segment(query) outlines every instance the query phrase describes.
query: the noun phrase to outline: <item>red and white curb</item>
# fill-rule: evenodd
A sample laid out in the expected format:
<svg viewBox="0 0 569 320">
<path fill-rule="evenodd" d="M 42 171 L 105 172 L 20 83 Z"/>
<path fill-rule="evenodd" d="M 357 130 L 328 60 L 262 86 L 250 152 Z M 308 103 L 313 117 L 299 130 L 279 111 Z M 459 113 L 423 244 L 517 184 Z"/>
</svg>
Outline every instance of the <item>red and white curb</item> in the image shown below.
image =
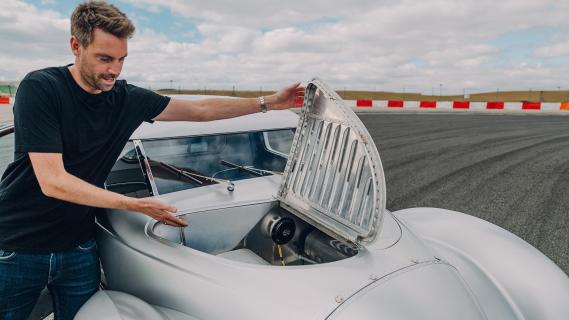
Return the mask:
<svg viewBox="0 0 569 320">
<path fill-rule="evenodd" d="M 375 109 L 396 110 L 400 109 L 407 110 L 435 110 L 458 111 L 484 111 L 491 110 L 514 111 L 540 111 L 551 112 L 560 111 L 569 113 L 569 102 L 552 103 L 532 102 L 507 102 L 495 101 L 481 102 L 459 101 L 413 101 L 391 100 L 345 100 L 348 106 L 355 107 L 363 109 L 368 108 Z"/>
</svg>

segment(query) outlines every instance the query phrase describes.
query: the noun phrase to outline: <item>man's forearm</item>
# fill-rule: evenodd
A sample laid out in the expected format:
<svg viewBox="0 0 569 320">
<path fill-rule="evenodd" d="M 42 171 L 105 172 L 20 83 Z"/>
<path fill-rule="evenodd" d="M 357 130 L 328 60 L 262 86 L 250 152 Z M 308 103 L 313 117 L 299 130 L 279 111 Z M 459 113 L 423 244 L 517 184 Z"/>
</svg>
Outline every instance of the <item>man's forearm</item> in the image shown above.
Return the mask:
<svg viewBox="0 0 569 320">
<path fill-rule="evenodd" d="M 208 98 L 200 101 L 200 107 L 203 109 L 204 121 L 209 121 L 223 119 L 232 118 L 248 114 L 256 113 L 260 111 L 259 98 L 242 98 L 238 99 L 224 98 Z M 267 96 L 265 102 L 270 111 L 273 100 L 271 96 Z"/>
<path fill-rule="evenodd" d="M 163 112 L 153 119 L 159 121 L 207 121 L 231 118 L 254 113 L 261 111 L 259 98 L 240 98 L 236 99 L 228 98 L 211 98 L 200 100 L 182 100 L 172 99 Z M 278 91 L 279 92 L 264 97 L 265 103 L 267 110 L 279 110 L 288 109 L 295 106 L 295 102 L 304 98 L 304 89 L 299 83 L 295 83 Z"/>
<path fill-rule="evenodd" d="M 36 153 L 30 152 L 29 155 L 34 171 L 42 192 L 47 196 L 55 198 L 72 203 L 94 207 L 122 209 L 139 212 L 170 225 L 181 226 L 188 224 L 174 214 L 178 210 L 173 206 L 162 202 L 152 197 L 142 198 L 132 198 L 102 189 L 93 185 L 70 174 L 65 170 L 61 153 Z"/>
<path fill-rule="evenodd" d="M 133 198 L 130 198 L 117 193 L 111 192 L 95 186 L 68 173 L 64 173 L 59 176 L 45 188 L 45 186 L 42 190 L 47 196 L 74 203 L 88 206 L 104 208 L 127 209 L 131 209 Z"/>
<path fill-rule="evenodd" d="M 153 120 L 162 121 L 208 121 L 231 118 L 254 113 L 261 111 L 258 98 L 239 98 L 235 99 L 229 98 L 208 98 L 199 100 L 171 100 L 166 110 Z M 266 96 L 266 104 L 270 107 L 273 102 L 272 96 Z"/>
</svg>

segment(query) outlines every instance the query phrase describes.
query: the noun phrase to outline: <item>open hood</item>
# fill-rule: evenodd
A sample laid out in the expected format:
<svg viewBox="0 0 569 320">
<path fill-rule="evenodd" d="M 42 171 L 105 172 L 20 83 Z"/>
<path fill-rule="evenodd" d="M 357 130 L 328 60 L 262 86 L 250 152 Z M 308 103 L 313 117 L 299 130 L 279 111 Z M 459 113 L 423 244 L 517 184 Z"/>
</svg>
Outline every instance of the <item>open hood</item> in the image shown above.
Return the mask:
<svg viewBox="0 0 569 320">
<path fill-rule="evenodd" d="M 319 79 L 313 79 L 306 87 L 305 99 L 281 185 L 277 196 L 282 206 L 301 218 L 315 224 L 323 231 L 336 238 L 355 245 L 360 245 L 372 242 L 378 234 L 382 224 L 386 198 L 384 173 L 378 151 L 368 131 L 350 107 L 346 106 L 340 97 Z"/>
</svg>

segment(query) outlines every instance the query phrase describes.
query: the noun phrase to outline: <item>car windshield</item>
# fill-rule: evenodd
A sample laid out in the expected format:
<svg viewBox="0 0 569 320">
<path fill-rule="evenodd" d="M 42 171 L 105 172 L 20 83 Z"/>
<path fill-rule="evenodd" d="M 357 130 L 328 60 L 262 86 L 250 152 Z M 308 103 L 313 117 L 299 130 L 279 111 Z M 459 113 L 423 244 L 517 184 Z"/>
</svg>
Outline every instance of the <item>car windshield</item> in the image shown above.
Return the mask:
<svg viewBox="0 0 569 320">
<path fill-rule="evenodd" d="M 216 135 L 145 140 L 141 142 L 145 154 L 150 168 L 157 193 L 162 194 L 209 185 L 222 182 L 247 179 L 279 173 L 284 170 L 294 134 L 294 128 L 270 131 L 237 133 Z M 110 174 L 106 184 L 108 189 L 125 194 L 140 197 L 149 195 L 149 182 L 142 173 L 135 148 L 133 143 L 128 143 Z"/>
</svg>

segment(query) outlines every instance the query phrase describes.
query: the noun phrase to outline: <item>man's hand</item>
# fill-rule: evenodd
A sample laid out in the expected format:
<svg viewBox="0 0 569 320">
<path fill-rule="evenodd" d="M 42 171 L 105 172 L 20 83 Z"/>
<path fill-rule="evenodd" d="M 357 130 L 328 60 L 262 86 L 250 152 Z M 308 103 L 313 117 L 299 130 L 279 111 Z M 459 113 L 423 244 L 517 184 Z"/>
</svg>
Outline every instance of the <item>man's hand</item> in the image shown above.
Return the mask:
<svg viewBox="0 0 569 320">
<path fill-rule="evenodd" d="M 149 198 L 141 198 L 137 199 L 133 198 L 129 198 L 128 202 L 126 205 L 126 209 L 143 213 L 150 217 L 154 219 L 162 222 L 167 225 L 184 227 L 189 225 L 185 221 L 177 217 L 175 214 L 177 210 L 176 208 L 172 206 L 153 198 L 147 197 Z"/>
<path fill-rule="evenodd" d="M 266 97 L 266 101 L 268 106 L 268 110 L 281 110 L 296 107 L 296 101 L 303 101 L 304 97 L 305 89 L 304 87 L 300 86 L 300 82 L 293 84 L 288 86 L 281 89 L 276 93 L 272 95 Z"/>
</svg>

